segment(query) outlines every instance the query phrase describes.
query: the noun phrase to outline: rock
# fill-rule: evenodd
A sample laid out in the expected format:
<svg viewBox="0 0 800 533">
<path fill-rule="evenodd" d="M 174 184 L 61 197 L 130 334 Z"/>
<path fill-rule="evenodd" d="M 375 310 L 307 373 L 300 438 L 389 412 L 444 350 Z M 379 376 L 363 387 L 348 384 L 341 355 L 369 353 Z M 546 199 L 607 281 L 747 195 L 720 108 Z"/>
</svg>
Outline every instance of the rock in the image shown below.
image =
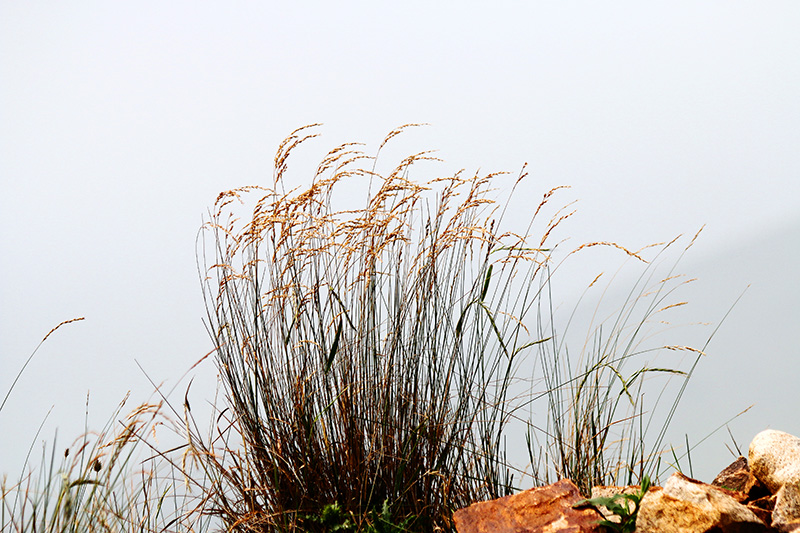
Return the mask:
<svg viewBox="0 0 800 533">
<path fill-rule="evenodd" d="M 775 507 L 776 499 L 776 495 L 767 495 L 749 502 L 748 505 L 750 505 L 758 507 L 768 511 L 771 513 Z"/>
<path fill-rule="evenodd" d="M 718 474 L 711 484 L 714 486 L 734 491 L 743 493 L 749 497 L 752 491 L 760 486 L 758 479 L 754 476 L 749 467 L 748 461 L 745 457 L 740 456 L 730 465 Z"/>
<path fill-rule="evenodd" d="M 765 430 L 755 436 L 751 442 L 749 449 L 749 465 L 752 472 L 768 489 L 771 493 L 776 494 L 782 486 L 788 483 L 800 483 L 800 438 L 778 430 Z"/>
<path fill-rule="evenodd" d="M 768 495 L 748 502 L 747 507 L 752 511 L 766 524 L 770 524 L 772 521 L 772 512 L 775 506 L 776 500 L 776 495 Z"/>
<path fill-rule="evenodd" d="M 651 490 L 644 498 L 641 504 L 636 523 L 636 533 L 674 532 L 679 533 L 703 533 L 707 532 L 732 533 L 767 532 L 767 526 L 756 514 L 723 490 L 676 473 L 669 478 L 662 488 Z"/>
<path fill-rule="evenodd" d="M 575 485 L 567 478 L 548 486 L 526 490 L 517 494 L 489 501 L 476 503 L 466 508 L 456 511 L 453 516 L 457 533 L 574 533 L 593 532 L 600 533 L 603 529 L 596 523 L 603 519 L 602 515 L 592 507 L 573 508 L 573 505 L 584 499 Z"/>
<path fill-rule="evenodd" d="M 782 532 L 796 531 L 800 531 L 800 486 L 796 484 L 784 484 L 776 494 L 775 506 L 772 515 L 772 527 Z"/>
<path fill-rule="evenodd" d="M 765 430 L 755 436 L 751 442 L 749 449 L 749 461 L 752 472 L 774 495 L 774 508 L 772 512 L 772 527 L 779 531 L 800 531 L 800 438 L 784 432 L 775 430 Z"/>
</svg>

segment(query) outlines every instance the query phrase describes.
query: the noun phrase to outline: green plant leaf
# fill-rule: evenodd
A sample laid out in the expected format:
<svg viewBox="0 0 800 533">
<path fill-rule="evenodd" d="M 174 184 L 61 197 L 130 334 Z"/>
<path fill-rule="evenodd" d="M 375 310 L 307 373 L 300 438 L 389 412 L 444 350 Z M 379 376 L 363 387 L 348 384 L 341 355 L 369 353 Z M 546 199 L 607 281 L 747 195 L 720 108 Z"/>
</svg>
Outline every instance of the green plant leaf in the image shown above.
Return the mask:
<svg viewBox="0 0 800 533">
<path fill-rule="evenodd" d="M 469 308 L 471 304 L 470 304 L 463 310 L 456 325 L 455 331 L 456 337 L 460 337 L 463 326 L 464 319 L 467 311 Z"/>
<path fill-rule="evenodd" d="M 512 357 L 516 355 L 521 351 L 527 348 L 550 341 L 554 337 L 550 336 L 550 337 L 543 338 L 538 340 L 527 343 L 517 348 L 513 353 Z"/>
<path fill-rule="evenodd" d="M 481 301 L 480 306 L 484 309 L 499 343 L 505 354 L 507 358 L 512 359 L 516 352 L 514 354 L 510 354 L 507 347 L 505 343 L 501 332 L 498 327 L 496 323 L 493 315 L 490 309 Z"/>
<path fill-rule="evenodd" d="M 605 507 L 613 514 L 620 518 L 619 523 L 607 520 L 598 521 L 597 523 L 619 533 L 634 533 L 636 526 L 636 519 L 641 501 L 649 490 L 651 483 L 649 476 L 643 475 L 640 488 L 636 494 L 618 494 L 608 497 L 600 497 L 582 500 L 573 505 L 573 508 L 586 506 Z M 633 510 L 631 510 L 629 503 L 633 503 Z"/>
<path fill-rule="evenodd" d="M 484 301 L 488 291 L 491 276 L 493 269 L 493 265 L 489 265 L 485 278 L 480 300 Z"/>
<path fill-rule="evenodd" d="M 340 338 L 341 336 L 343 323 L 341 318 L 340 318 L 330 352 L 324 366 L 324 372 L 328 373 L 329 371 L 335 356 L 338 350 Z"/>
</svg>

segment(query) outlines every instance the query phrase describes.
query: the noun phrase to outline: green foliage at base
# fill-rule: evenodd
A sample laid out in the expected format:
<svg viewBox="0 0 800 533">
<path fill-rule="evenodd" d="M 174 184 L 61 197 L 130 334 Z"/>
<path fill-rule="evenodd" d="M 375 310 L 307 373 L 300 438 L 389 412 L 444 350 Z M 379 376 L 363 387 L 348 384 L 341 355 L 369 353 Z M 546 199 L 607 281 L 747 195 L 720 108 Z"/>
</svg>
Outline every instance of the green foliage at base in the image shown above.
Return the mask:
<svg viewBox="0 0 800 533">
<path fill-rule="evenodd" d="M 640 506 L 642 500 L 649 490 L 651 485 L 649 477 L 645 475 L 642 480 L 640 488 L 635 494 L 618 494 L 608 497 L 601 497 L 584 500 L 578 503 L 573 507 L 580 507 L 590 505 L 597 507 L 603 506 L 620 519 L 618 521 L 602 520 L 597 523 L 619 533 L 634 533 L 636 529 L 636 520 Z"/>
<path fill-rule="evenodd" d="M 319 533 L 400 533 L 416 531 L 421 531 L 418 518 L 414 516 L 408 516 L 401 519 L 393 515 L 388 500 L 384 500 L 380 511 L 372 510 L 364 517 L 357 517 L 352 513 L 348 513 L 337 503 L 329 504 L 324 507 L 319 515 L 307 515 L 302 521 L 309 531 L 319 531 Z"/>
</svg>

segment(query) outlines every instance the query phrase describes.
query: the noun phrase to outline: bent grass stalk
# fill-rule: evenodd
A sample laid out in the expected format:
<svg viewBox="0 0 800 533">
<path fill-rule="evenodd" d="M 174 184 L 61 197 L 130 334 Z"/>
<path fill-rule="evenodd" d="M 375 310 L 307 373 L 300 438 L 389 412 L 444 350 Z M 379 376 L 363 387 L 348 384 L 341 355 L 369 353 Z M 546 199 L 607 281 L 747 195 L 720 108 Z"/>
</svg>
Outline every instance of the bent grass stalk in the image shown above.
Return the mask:
<svg viewBox="0 0 800 533">
<path fill-rule="evenodd" d="M 46 341 L 48 337 L 62 326 L 68 324 L 84 320 L 84 316 L 63 321 L 51 329 L 43 338 L 26 360 L 20 369 L 0 404 L 0 413 L 4 407 L 14 388 L 30 362 L 38 351 L 42 344 Z"/>
</svg>

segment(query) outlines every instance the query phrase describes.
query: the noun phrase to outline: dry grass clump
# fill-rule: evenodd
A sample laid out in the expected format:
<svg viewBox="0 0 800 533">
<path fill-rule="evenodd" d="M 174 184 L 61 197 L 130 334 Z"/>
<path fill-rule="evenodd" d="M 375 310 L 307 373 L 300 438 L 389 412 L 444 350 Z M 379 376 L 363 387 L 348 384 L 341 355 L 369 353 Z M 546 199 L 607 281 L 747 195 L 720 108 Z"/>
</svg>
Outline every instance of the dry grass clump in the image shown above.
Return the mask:
<svg viewBox="0 0 800 533">
<path fill-rule="evenodd" d="M 217 478 L 213 500 L 217 511 L 232 524 L 259 530 L 291 525 L 308 526 L 305 516 L 319 514 L 325 506 L 336 503 L 359 518 L 387 502 L 398 517 L 416 516 L 430 527 L 448 527 L 450 510 L 479 499 L 508 494 L 512 486 L 499 436 L 507 419 L 504 395 L 515 359 L 530 342 L 509 306 L 524 304 L 531 295 L 510 293 L 512 279 L 521 267 L 532 280 L 547 261 L 544 239 L 531 247 L 524 236 L 498 233 L 485 193 L 490 177 L 452 177 L 421 184 L 408 179 L 412 166 L 432 157 L 424 153 L 407 157 L 385 177 L 363 166 L 374 162 L 352 145 L 342 145 L 325 156 L 308 190 L 284 194 L 268 189 L 256 203 L 251 220 L 240 226 L 225 213 L 231 201 L 251 189 L 221 194 L 209 226 L 215 245 L 206 288 L 210 325 L 230 406 L 230 424 L 217 443 L 194 443 Z M 361 211 L 337 211 L 329 199 L 356 177 L 369 177 L 377 189 Z M 310 136 L 301 128 L 284 141 L 276 157 L 276 187 L 281 184 L 290 152 Z M 226 445 L 241 440 L 241 450 Z"/>
<path fill-rule="evenodd" d="M 282 191 L 290 153 L 313 135 L 313 126 L 297 129 L 280 145 L 275 161 L 275 186 L 271 189 L 249 187 L 220 194 L 207 229 L 214 247 L 204 251 L 204 280 L 210 332 L 216 345 L 216 356 L 230 409 L 220 413 L 217 433 L 208 441 L 193 433 L 192 444 L 210 479 L 209 509 L 236 530 L 310 529 L 326 507 L 335 504 L 358 520 L 387 502 L 397 519 L 413 517 L 416 530 L 450 529 L 450 511 L 477 501 L 511 493 L 513 474 L 505 455 L 505 428 L 516 412 L 507 395 L 523 361 L 554 340 L 552 332 L 530 332 L 525 326 L 526 315 L 540 305 L 549 280 L 553 230 L 572 213 L 555 208 L 542 222 L 556 188 L 531 207 L 529 228 L 522 234 L 502 230 L 502 214 L 487 196 L 488 185 L 497 175 L 454 176 L 418 182 L 409 177 L 416 164 L 433 159 L 429 152 L 408 156 L 385 176 L 375 171 L 377 157 L 367 157 L 355 144 L 344 144 L 327 153 L 306 190 Z M 358 188 L 359 180 L 368 180 L 372 191 L 361 210 L 336 209 L 334 199 Z M 242 223 L 235 216 L 233 202 L 246 200 L 258 194 L 251 217 Z M 572 381 L 551 374 L 547 390 L 563 392 Z M 389 133 L 379 150 L 404 128 Z M 558 435 L 570 447 L 569 435 Z M 620 248 L 614 243 L 589 243 Z"/>
</svg>

